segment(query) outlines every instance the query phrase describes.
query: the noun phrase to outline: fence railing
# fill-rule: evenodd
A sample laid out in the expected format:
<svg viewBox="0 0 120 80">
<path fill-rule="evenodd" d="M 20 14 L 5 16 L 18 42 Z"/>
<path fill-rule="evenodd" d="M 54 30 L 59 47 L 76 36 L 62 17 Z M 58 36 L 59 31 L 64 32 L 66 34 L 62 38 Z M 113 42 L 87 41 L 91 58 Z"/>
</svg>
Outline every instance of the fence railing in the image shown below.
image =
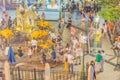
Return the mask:
<svg viewBox="0 0 120 80">
<path fill-rule="evenodd" d="M 45 74 L 46 76 L 45 71 L 37 70 L 36 69 L 28 70 L 18 68 L 16 69 L 11 69 L 11 80 L 45 80 Z M 64 72 L 66 71 L 61 71 L 57 70 L 59 71 L 55 70 L 57 71 L 50 71 L 50 80 L 79 80 L 80 78 L 80 72 L 78 71 L 74 71 L 74 73 Z"/>
</svg>

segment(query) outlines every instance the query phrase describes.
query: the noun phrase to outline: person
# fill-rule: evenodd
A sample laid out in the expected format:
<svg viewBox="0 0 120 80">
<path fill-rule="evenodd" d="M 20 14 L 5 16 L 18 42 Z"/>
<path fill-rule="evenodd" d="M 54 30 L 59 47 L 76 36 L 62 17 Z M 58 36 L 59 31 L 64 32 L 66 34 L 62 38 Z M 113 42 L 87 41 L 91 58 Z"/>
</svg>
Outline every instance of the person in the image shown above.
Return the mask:
<svg viewBox="0 0 120 80">
<path fill-rule="evenodd" d="M 51 54 L 52 61 L 55 62 L 56 60 L 56 53 L 54 49 L 53 50 Z"/>
<path fill-rule="evenodd" d="M 84 28 L 85 25 L 85 15 L 83 14 L 82 16 L 81 23 Z"/>
<path fill-rule="evenodd" d="M 95 57 L 96 64 L 95 65 L 97 74 L 98 72 L 99 74 L 101 67 L 101 62 L 102 58 L 101 51 L 98 51 L 98 52 Z"/>
<path fill-rule="evenodd" d="M 91 12 L 89 10 L 88 15 L 89 20 L 91 20 L 91 16 L 92 16 Z"/>
<path fill-rule="evenodd" d="M 114 44 L 113 45 L 112 49 L 114 49 L 117 53 L 117 66 L 120 67 L 120 39 L 119 41 L 120 37 L 118 37 L 119 39 L 118 40 L 116 39 Z"/>
<path fill-rule="evenodd" d="M 69 52 L 65 51 L 64 58 L 64 71 L 66 71 L 67 73 L 68 69 L 68 58 L 67 60 L 68 53 Z"/>
<path fill-rule="evenodd" d="M 88 75 L 87 80 L 95 80 L 96 78 L 95 69 L 95 65 L 94 61 L 91 61 L 88 69 Z"/>
<path fill-rule="evenodd" d="M 9 46 L 9 45 L 8 43 L 5 49 L 5 55 L 8 56 Z"/>
<path fill-rule="evenodd" d="M 22 57 L 23 55 L 21 47 L 18 48 L 18 53 L 19 57 Z"/>
<path fill-rule="evenodd" d="M 81 45 L 77 45 L 76 56 L 76 64 L 80 64 L 81 62 L 81 57 L 83 53 L 83 51 L 81 47 L 79 46 Z"/>
<path fill-rule="evenodd" d="M 52 39 L 52 43 L 53 41 L 55 44 L 57 37 L 53 32 L 49 32 L 50 38 Z"/>
<path fill-rule="evenodd" d="M 42 20 L 45 20 L 45 13 L 43 11 L 41 16 L 42 18 Z"/>
<path fill-rule="evenodd" d="M 104 70 L 104 66 L 105 58 L 105 54 L 104 50 L 101 51 L 102 55 L 101 53 L 102 57 L 101 63 L 101 67 L 100 71 L 103 72 Z"/>
<path fill-rule="evenodd" d="M 60 35 L 58 35 L 57 38 L 56 42 L 60 47 L 60 45 L 62 41 L 62 39 Z"/>
<path fill-rule="evenodd" d="M 74 56 L 70 53 L 72 52 L 70 52 L 67 57 L 68 61 L 68 71 L 71 73 L 73 73 L 74 61 Z"/>
<path fill-rule="evenodd" d="M 72 27 L 72 21 L 70 17 L 68 20 L 68 22 L 66 28 L 70 29 L 71 25 Z"/>
<path fill-rule="evenodd" d="M 70 44 L 67 43 L 65 48 L 68 52 L 69 54 L 71 52 L 71 48 Z"/>
<path fill-rule="evenodd" d="M 9 16 L 8 23 L 8 27 L 11 28 L 12 27 L 12 23 L 11 16 Z"/>
<path fill-rule="evenodd" d="M 45 64 L 46 60 L 46 56 L 43 52 L 42 57 L 42 64 Z"/>
<path fill-rule="evenodd" d="M 62 18 L 58 19 L 58 31 L 60 34 L 61 26 L 61 19 Z"/>
<path fill-rule="evenodd" d="M 94 37 L 95 25 L 95 23 L 92 23 L 90 28 L 89 29 L 89 36 L 92 40 Z"/>
<path fill-rule="evenodd" d="M 34 37 L 32 41 L 31 39 L 31 45 L 33 46 L 31 46 L 34 53 L 36 52 L 37 48 L 37 39 L 36 41 Z"/>
<path fill-rule="evenodd" d="M 40 15 L 38 11 L 36 11 L 36 16 L 37 20 L 40 20 Z"/>
<path fill-rule="evenodd" d="M 32 47 L 28 47 L 28 54 L 29 58 L 31 58 L 33 53 L 32 50 L 33 48 Z"/>
<path fill-rule="evenodd" d="M 77 43 L 78 43 L 78 41 L 76 37 L 73 37 L 72 41 L 73 45 L 73 50 L 75 48 Z"/>
<path fill-rule="evenodd" d="M 1 25 L 2 28 L 5 28 L 7 26 L 5 24 L 6 22 L 4 18 L 2 18 Z"/>
<path fill-rule="evenodd" d="M 104 23 L 102 27 L 103 28 L 101 28 L 103 36 L 104 38 L 105 36 L 108 37 L 107 32 L 107 27 Z"/>
<path fill-rule="evenodd" d="M 79 37 L 79 41 L 81 47 L 83 42 L 84 41 L 83 38 L 83 32 L 80 32 Z"/>
<path fill-rule="evenodd" d="M 108 23 L 108 29 L 110 33 L 111 35 L 113 31 L 113 23 L 114 22 L 110 21 Z"/>
</svg>

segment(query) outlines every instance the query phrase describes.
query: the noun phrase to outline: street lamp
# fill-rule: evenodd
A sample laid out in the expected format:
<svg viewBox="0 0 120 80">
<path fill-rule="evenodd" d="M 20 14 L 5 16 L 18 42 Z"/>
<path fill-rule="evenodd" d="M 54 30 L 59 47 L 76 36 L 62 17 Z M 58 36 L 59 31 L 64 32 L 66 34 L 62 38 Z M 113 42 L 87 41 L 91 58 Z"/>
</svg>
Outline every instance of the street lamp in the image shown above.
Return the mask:
<svg viewBox="0 0 120 80">
<path fill-rule="evenodd" d="M 99 20 L 99 16 L 97 15 L 94 20 L 95 24 L 96 23 L 95 27 L 96 25 L 94 35 L 94 42 L 93 46 L 95 54 L 97 51 L 97 43 L 96 39 L 97 35 L 97 31 Z"/>
<path fill-rule="evenodd" d="M 85 80 L 86 76 L 85 78 L 85 72 L 84 61 L 84 57 L 85 49 L 85 45 L 87 41 L 87 37 L 86 36 L 82 36 L 82 41 L 83 47 L 83 51 L 81 55 L 82 59 L 81 58 L 82 62 L 81 60 L 82 64 L 81 69 L 81 75 L 80 80 Z"/>
<path fill-rule="evenodd" d="M 61 18 L 62 10 L 61 3 L 62 5 L 62 0 L 59 0 L 59 20 Z"/>
</svg>

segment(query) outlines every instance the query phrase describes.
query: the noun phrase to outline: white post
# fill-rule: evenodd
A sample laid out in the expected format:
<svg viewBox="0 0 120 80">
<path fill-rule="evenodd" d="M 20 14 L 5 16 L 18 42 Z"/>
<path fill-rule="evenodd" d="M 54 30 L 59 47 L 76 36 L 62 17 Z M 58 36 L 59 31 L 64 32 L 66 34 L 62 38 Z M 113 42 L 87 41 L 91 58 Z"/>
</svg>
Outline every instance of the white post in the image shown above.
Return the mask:
<svg viewBox="0 0 120 80">
<path fill-rule="evenodd" d="M 45 63 L 45 80 L 50 80 L 50 67 L 49 63 Z"/>
<path fill-rule="evenodd" d="M 9 61 L 5 61 L 4 66 L 4 68 L 5 80 L 11 80 L 10 77 L 10 66 L 8 62 Z"/>
</svg>

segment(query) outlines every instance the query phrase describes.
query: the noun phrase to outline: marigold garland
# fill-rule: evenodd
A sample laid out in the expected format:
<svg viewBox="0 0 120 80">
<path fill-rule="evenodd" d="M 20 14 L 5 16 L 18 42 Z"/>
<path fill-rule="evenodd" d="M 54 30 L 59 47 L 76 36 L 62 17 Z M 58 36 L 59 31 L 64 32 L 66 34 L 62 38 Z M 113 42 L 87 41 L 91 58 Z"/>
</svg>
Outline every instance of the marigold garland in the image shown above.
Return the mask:
<svg viewBox="0 0 120 80">
<path fill-rule="evenodd" d="M 22 27 L 20 26 L 16 26 L 15 29 L 19 31 L 23 30 L 22 29 Z"/>
<path fill-rule="evenodd" d="M 0 33 L 3 37 L 7 38 L 12 36 L 13 35 L 12 30 L 8 29 L 3 29 L 5 30 L 1 30 Z"/>
<path fill-rule="evenodd" d="M 43 27 L 51 27 L 52 26 L 51 23 L 50 23 L 46 21 L 41 20 L 39 21 L 38 22 L 38 26 Z"/>
<path fill-rule="evenodd" d="M 52 40 L 48 39 L 49 40 L 45 41 L 45 44 L 43 40 L 39 40 L 40 44 L 39 46 L 42 48 L 46 48 L 53 45 L 54 43 L 53 44 Z"/>
<path fill-rule="evenodd" d="M 37 31 L 33 31 L 31 34 L 31 37 L 37 38 L 42 37 L 48 35 L 48 31 L 46 30 L 35 30 Z"/>
</svg>

